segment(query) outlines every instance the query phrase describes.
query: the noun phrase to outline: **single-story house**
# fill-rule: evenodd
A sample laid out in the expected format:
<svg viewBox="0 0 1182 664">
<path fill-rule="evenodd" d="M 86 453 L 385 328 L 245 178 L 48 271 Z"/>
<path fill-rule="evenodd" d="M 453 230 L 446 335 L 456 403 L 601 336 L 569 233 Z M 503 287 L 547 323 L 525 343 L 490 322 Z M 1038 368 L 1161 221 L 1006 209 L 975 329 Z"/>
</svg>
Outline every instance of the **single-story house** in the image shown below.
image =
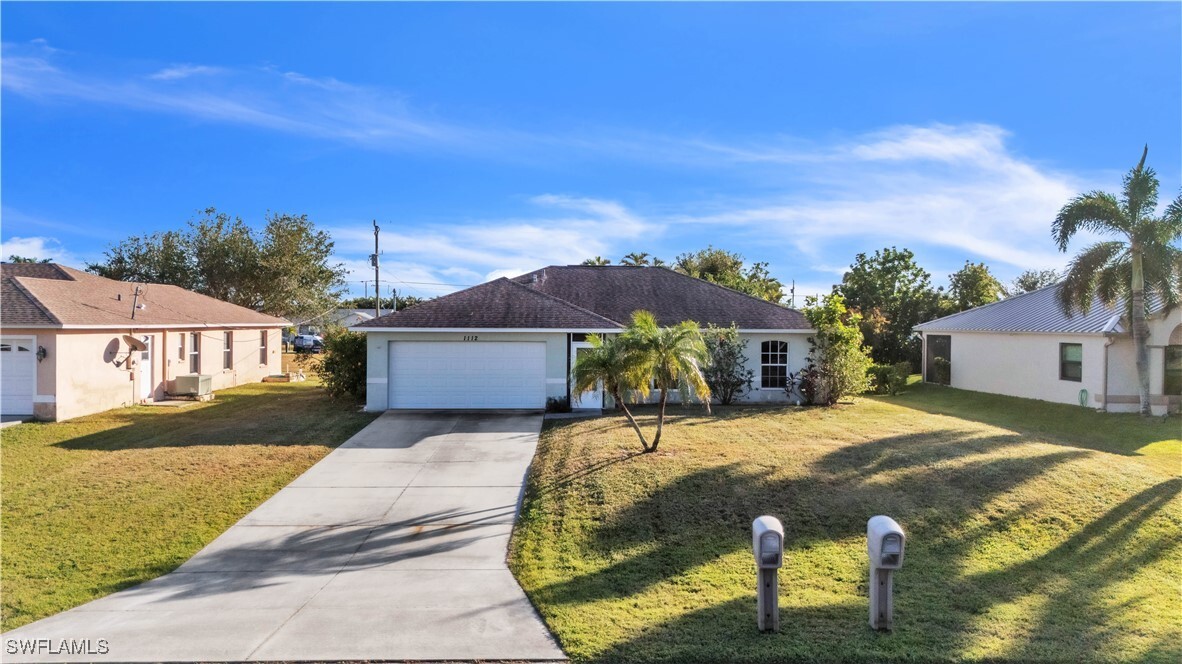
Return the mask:
<svg viewBox="0 0 1182 664">
<path fill-rule="evenodd" d="M 281 370 L 281 329 L 290 322 L 170 285 L 116 281 L 57 264 L 4 263 L 0 265 L 0 409 L 6 415 L 32 416 L 40 420 L 59 421 L 126 405 L 162 400 L 175 390 L 177 376 L 205 375 L 212 391 L 255 381 Z"/>
<path fill-rule="evenodd" d="M 544 408 L 550 400 L 569 400 L 575 408 L 603 408 L 603 391 L 571 395 L 570 370 L 579 353 L 588 347 L 587 334 L 619 334 L 637 310 L 650 310 L 662 326 L 691 320 L 703 325 L 736 326 L 746 343 L 747 366 L 755 372 L 754 389 L 744 397 L 744 401 L 787 401 L 786 375 L 805 366 L 812 331 L 806 318 L 798 311 L 660 267 L 606 266 L 552 266 L 513 278 L 502 278 L 418 304 L 414 307 L 362 323 L 351 329 L 367 334 L 367 410 L 416 409 Z"/>
<path fill-rule="evenodd" d="M 1129 321 L 1122 308 L 1112 308 L 1095 299 L 1088 313 L 1065 314 L 1059 306 L 1058 284 L 918 325 L 916 329 L 923 337 L 923 374 L 925 381 L 943 383 L 962 389 L 1081 405 L 1119 412 L 1136 411 L 1139 405 L 1137 371 Z M 1150 389 L 1152 410 L 1159 414 L 1182 407 L 1182 309 L 1163 310 L 1151 297 L 1149 322 Z"/>
<path fill-rule="evenodd" d="M 303 322 L 297 325 L 298 334 L 321 334 L 326 326 L 333 325 L 348 328 L 375 318 L 375 311 L 371 309 L 362 309 L 338 308 L 317 319 Z M 392 313 L 392 309 L 381 309 L 381 315 Z"/>
</svg>

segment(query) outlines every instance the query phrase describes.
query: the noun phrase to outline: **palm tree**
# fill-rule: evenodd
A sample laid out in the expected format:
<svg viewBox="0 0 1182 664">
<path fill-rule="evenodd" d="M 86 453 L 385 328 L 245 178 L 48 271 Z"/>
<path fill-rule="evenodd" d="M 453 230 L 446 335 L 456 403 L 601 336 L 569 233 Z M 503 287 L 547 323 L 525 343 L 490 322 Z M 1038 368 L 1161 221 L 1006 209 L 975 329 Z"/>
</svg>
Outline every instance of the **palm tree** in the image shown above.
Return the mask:
<svg viewBox="0 0 1182 664">
<path fill-rule="evenodd" d="M 624 256 L 620 261 L 620 265 L 639 266 L 646 266 L 651 264 L 650 254 L 646 252 L 633 252 Z"/>
<path fill-rule="evenodd" d="M 593 258 L 585 259 L 582 263 L 582 265 L 589 266 L 599 266 L 610 265 L 611 261 L 601 256 L 596 256 Z"/>
<path fill-rule="evenodd" d="M 621 341 L 630 352 L 634 354 L 642 375 L 651 376 L 655 387 L 660 393 L 656 431 L 651 445 L 646 451 L 655 452 L 661 440 L 669 389 L 678 389 L 683 403 L 688 403 L 692 393 L 705 404 L 707 412 L 710 413 L 710 391 L 701 370 L 709 361 L 709 354 L 698 324 L 692 321 L 684 321 L 672 327 L 659 327 L 653 314 L 644 310 L 634 312 L 631 323 L 621 336 Z M 641 384 L 640 392 L 647 395 L 647 384 Z"/>
<path fill-rule="evenodd" d="M 1078 231 L 1084 230 L 1107 235 L 1117 235 L 1118 239 L 1098 242 L 1086 248 L 1072 260 L 1059 291 L 1060 306 L 1069 316 L 1076 308 L 1086 314 L 1095 296 L 1110 308 L 1122 299 L 1126 302 L 1131 323 L 1139 385 L 1140 414 L 1150 415 L 1149 391 L 1148 326 L 1146 318 L 1146 291 L 1157 294 L 1166 309 L 1178 305 L 1182 275 L 1182 253 L 1177 244 L 1182 235 L 1182 194 L 1172 202 L 1161 217 L 1155 216 L 1159 183 L 1152 168 L 1145 167 L 1147 145 L 1140 161 L 1124 178 L 1122 197 L 1098 191 L 1081 194 L 1062 208 L 1053 224 L 1053 236 L 1062 251 L 1066 251 L 1069 242 Z"/>
<path fill-rule="evenodd" d="M 581 394 L 596 388 L 601 384 L 622 410 L 638 437 L 645 452 L 651 451 L 644 435 L 624 399 L 624 392 L 639 391 L 647 395 L 648 383 L 644 365 L 637 354 L 625 345 L 619 337 L 604 338 L 594 333 L 586 337 L 592 348 L 580 354 L 572 369 L 572 393 Z"/>
</svg>

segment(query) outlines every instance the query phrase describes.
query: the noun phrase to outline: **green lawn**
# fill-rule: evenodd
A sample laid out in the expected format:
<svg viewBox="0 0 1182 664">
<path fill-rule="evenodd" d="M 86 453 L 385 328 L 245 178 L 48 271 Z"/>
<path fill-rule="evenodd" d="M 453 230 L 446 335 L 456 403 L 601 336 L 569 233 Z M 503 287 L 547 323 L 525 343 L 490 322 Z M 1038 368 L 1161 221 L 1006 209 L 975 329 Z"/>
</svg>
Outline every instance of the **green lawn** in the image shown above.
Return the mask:
<svg viewBox="0 0 1182 664">
<path fill-rule="evenodd" d="M 3 463 L 0 469 L 0 538 L 3 548 L 0 576 L 3 630 L 10 629 L 170 571 L 374 418 L 328 399 L 313 381 L 287 384 L 254 384 L 218 392 L 216 400 L 183 408 L 131 407 L 59 423 L 30 423 L 4 429 L 0 436 Z"/>
<path fill-rule="evenodd" d="M 867 398 L 834 409 L 722 408 L 712 417 L 678 407 L 659 454 L 638 456 L 636 439 L 621 416 L 547 422 L 530 477 L 522 519 L 512 543 L 511 568 L 569 655 L 577 661 L 645 662 L 920 661 L 1182 661 L 1182 427 L 1178 419 L 1096 414 L 1080 408 L 914 385 L 900 396 Z M 905 566 L 896 576 L 896 631 L 876 634 L 868 627 L 865 521 L 878 512 L 894 516 L 908 532 Z M 750 521 L 764 512 L 780 517 L 786 528 L 786 566 L 781 572 L 781 633 L 760 635 L 755 628 L 754 567 L 750 550 Z"/>
</svg>

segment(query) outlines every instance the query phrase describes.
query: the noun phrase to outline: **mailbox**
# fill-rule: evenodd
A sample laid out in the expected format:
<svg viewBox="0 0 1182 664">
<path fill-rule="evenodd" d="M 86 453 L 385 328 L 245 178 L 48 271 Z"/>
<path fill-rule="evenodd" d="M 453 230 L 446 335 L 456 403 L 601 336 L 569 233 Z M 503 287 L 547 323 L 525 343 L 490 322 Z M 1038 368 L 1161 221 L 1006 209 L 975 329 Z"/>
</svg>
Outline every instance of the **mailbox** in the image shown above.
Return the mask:
<svg viewBox="0 0 1182 664">
<path fill-rule="evenodd" d="M 901 568 L 904 555 L 905 535 L 902 529 L 895 520 L 887 516 L 879 515 L 871 518 L 867 524 L 867 545 L 869 557 L 870 577 L 869 591 L 870 597 L 869 617 L 871 627 L 878 630 L 892 630 L 894 621 L 893 614 L 893 576 L 895 571 Z"/>
<path fill-rule="evenodd" d="M 871 518 L 867 525 L 867 541 L 871 568 L 886 569 L 900 569 L 904 555 L 905 535 L 902 529 L 895 520 L 887 516 L 880 515 Z"/>
<path fill-rule="evenodd" d="M 777 569 L 783 566 L 783 546 L 784 532 L 783 527 L 779 520 L 771 516 L 762 516 L 754 520 L 752 525 L 753 551 L 757 567 L 761 569 Z"/>
</svg>

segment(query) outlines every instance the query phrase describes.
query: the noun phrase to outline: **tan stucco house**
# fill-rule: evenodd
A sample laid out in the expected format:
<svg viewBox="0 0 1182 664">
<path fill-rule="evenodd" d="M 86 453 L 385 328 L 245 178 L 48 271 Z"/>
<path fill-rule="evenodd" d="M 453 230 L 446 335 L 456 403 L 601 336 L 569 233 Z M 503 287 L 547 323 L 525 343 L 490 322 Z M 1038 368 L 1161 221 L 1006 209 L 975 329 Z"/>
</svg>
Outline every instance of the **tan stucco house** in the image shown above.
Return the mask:
<svg viewBox="0 0 1182 664">
<path fill-rule="evenodd" d="M 2 263 L 0 269 L 0 408 L 4 415 L 31 416 L 38 420 L 58 421 L 128 405 L 165 399 L 175 389 L 178 376 L 205 375 L 213 391 L 262 379 L 281 370 L 281 329 L 290 322 L 170 285 L 114 281 L 58 264 Z"/>
<path fill-rule="evenodd" d="M 703 325 L 736 326 L 745 345 L 746 365 L 754 374 L 753 389 L 740 398 L 745 402 L 788 402 L 787 374 L 800 370 L 807 361 L 811 328 L 802 312 L 661 267 L 615 266 L 551 266 L 512 278 L 502 278 L 415 305 L 410 308 L 357 324 L 352 329 L 367 335 L 367 410 L 406 409 L 477 409 L 488 408 L 543 409 L 552 401 L 566 401 L 576 408 L 597 409 L 611 404 L 602 389 L 580 394 L 572 393 L 570 374 L 574 361 L 590 347 L 586 335 L 621 333 L 635 310 L 649 310 L 663 326 L 690 320 Z"/>
<path fill-rule="evenodd" d="M 1139 402 L 1134 346 L 1124 307 L 1108 307 L 1096 298 L 1088 312 L 1069 315 L 1060 310 L 1058 284 L 922 324 L 914 328 L 923 336 L 924 380 L 963 389 L 1080 405 L 1116 412 L 1136 412 Z M 1150 297 L 1148 352 L 1150 363 L 1150 400 L 1153 413 L 1177 412 L 1182 405 L 1182 308 L 1165 309 Z"/>
</svg>

